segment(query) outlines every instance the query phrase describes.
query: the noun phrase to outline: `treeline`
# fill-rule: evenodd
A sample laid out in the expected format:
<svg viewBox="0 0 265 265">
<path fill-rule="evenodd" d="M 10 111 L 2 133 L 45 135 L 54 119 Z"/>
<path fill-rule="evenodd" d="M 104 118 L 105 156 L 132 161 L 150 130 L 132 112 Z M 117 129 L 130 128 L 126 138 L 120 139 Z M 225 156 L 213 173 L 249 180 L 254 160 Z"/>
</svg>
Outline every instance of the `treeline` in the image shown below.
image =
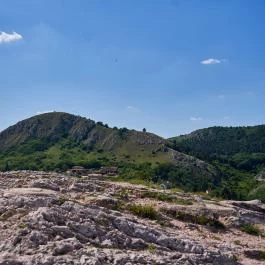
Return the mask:
<svg viewBox="0 0 265 265">
<path fill-rule="evenodd" d="M 265 128 L 264 124 L 259 126 L 247 127 L 215 127 L 199 130 L 194 132 L 189 135 L 177 137 L 169 139 L 169 143 L 170 147 L 181 152 L 184 152 L 210 162 L 216 160 L 242 170 L 247 170 L 249 171 L 259 169 L 265 166 Z"/>
<path fill-rule="evenodd" d="M 89 151 L 88 153 L 89 146 L 85 146 L 70 139 L 66 138 L 59 141 L 51 141 L 47 139 L 34 139 L 22 144 L 15 148 L 11 149 L 7 152 L 0 154 L 0 171 L 17 170 L 33 170 L 56 171 L 65 171 L 71 168 L 76 165 L 79 165 L 89 169 L 90 168 L 100 168 L 104 164 L 102 159 L 97 159 L 94 157 L 90 156 Z"/>
<path fill-rule="evenodd" d="M 228 166 L 225 166 L 215 161 L 215 166 L 219 173 L 215 178 L 206 177 L 204 174 L 191 174 L 188 169 L 179 168 L 170 163 L 164 163 L 153 166 L 149 163 L 137 164 L 120 164 L 120 174 L 119 178 L 128 181 L 137 180 L 141 183 L 142 181 L 149 183 L 162 184 L 169 188 L 180 188 L 187 192 L 205 192 L 207 189 L 211 196 L 219 197 L 226 199 L 245 200 L 253 198 L 260 199 L 265 202 L 264 195 L 262 198 L 262 192 L 258 189 L 254 194 L 254 190 L 258 188 L 259 182 L 254 179 L 253 177 L 246 173 L 239 171 Z"/>
</svg>

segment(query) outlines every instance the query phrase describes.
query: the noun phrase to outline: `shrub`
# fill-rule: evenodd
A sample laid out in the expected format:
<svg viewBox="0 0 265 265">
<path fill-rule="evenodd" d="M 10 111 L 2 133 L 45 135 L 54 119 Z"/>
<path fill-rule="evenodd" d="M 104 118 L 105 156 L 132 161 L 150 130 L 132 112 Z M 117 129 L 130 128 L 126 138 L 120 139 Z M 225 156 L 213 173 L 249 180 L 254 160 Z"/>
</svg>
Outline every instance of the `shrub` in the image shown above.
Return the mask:
<svg viewBox="0 0 265 265">
<path fill-rule="evenodd" d="M 125 139 L 129 131 L 125 126 L 124 128 L 122 128 L 118 129 L 118 135 L 123 139 Z"/>
<path fill-rule="evenodd" d="M 142 218 L 148 218 L 146 219 L 156 220 L 158 217 L 158 213 L 155 208 L 151 205 L 141 205 L 131 204 L 133 205 L 129 205 L 129 208 L 128 206 L 130 212 Z"/>
<path fill-rule="evenodd" d="M 129 191 L 126 189 L 124 188 L 122 189 L 117 193 L 114 195 L 116 197 L 123 200 L 128 200 L 129 198 Z"/>
<path fill-rule="evenodd" d="M 157 249 L 156 245 L 152 244 L 150 244 L 149 246 L 148 244 L 148 249 L 151 254 L 155 254 L 157 250 Z"/>
<path fill-rule="evenodd" d="M 177 211 L 170 209 L 164 209 L 165 213 L 170 215 L 181 221 L 186 222 L 194 223 L 195 224 L 207 226 L 211 228 L 218 229 L 225 229 L 225 225 L 221 222 L 218 220 L 214 218 L 210 218 L 205 215 L 197 215 L 180 211 L 177 212 Z"/>
<path fill-rule="evenodd" d="M 246 233 L 251 235 L 260 236 L 264 236 L 263 232 L 257 227 L 255 225 L 251 224 L 244 224 L 243 226 L 242 224 L 241 230 Z"/>
<path fill-rule="evenodd" d="M 265 250 L 247 250 L 243 252 L 245 253 L 244 254 L 249 258 L 259 260 L 265 260 Z"/>
</svg>

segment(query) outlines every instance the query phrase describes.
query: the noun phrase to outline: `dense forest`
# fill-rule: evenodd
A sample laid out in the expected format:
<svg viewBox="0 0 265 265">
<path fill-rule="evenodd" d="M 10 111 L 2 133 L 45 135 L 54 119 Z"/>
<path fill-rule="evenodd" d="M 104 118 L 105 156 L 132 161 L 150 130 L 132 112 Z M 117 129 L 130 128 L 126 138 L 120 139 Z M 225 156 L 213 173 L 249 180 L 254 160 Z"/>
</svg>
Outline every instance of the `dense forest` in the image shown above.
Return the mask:
<svg viewBox="0 0 265 265">
<path fill-rule="evenodd" d="M 208 161 L 212 161 L 217 160 L 223 163 L 227 163 L 233 167 L 243 170 L 254 171 L 258 171 L 265 166 L 265 125 L 259 125 L 261 126 L 245 127 L 215 127 L 199 130 L 187 135 L 176 137 L 170 139 L 170 146 L 176 150 L 187 153 Z"/>
<path fill-rule="evenodd" d="M 258 125 L 260 126 L 234 127 L 213 127 L 195 131 L 190 134 L 171 138 L 169 140 L 169 146 L 174 149 L 196 157 L 206 161 L 210 163 L 219 169 L 222 175 L 221 185 L 216 189 L 217 193 L 226 198 L 234 198 L 243 199 L 248 197 L 264 199 L 265 189 L 261 182 L 257 182 L 255 178 L 258 174 L 264 170 L 265 166 L 265 125 Z"/>
</svg>

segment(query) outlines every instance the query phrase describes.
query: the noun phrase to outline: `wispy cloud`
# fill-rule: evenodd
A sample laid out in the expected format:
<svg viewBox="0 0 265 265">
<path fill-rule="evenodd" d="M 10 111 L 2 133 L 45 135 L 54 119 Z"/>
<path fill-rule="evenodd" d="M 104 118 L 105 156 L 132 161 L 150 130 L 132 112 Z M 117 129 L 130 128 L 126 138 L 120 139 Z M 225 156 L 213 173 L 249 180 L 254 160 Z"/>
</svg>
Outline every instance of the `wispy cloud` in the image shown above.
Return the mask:
<svg viewBox="0 0 265 265">
<path fill-rule="evenodd" d="M 190 117 L 190 121 L 201 121 L 204 119 L 201 117 Z"/>
<path fill-rule="evenodd" d="M 219 59 L 213 58 L 209 58 L 204 60 L 203 61 L 202 59 L 201 64 L 206 65 L 210 65 L 223 63 L 227 62 L 227 59 Z"/>
<path fill-rule="evenodd" d="M 231 118 L 231 116 L 224 116 L 223 119 L 226 120 L 230 120 Z"/>
<path fill-rule="evenodd" d="M 37 115 L 47 113 L 54 112 L 54 110 L 48 110 L 46 111 L 37 111 L 36 114 L 39 114 Z"/>
<path fill-rule="evenodd" d="M 127 106 L 127 109 L 133 111 L 141 111 L 139 109 L 133 106 Z"/>
<path fill-rule="evenodd" d="M 8 43 L 18 41 L 22 39 L 23 39 L 22 35 L 19 34 L 15 32 L 13 32 L 9 34 L 5 32 L 0 32 L 0 44 L 4 43 Z"/>
</svg>

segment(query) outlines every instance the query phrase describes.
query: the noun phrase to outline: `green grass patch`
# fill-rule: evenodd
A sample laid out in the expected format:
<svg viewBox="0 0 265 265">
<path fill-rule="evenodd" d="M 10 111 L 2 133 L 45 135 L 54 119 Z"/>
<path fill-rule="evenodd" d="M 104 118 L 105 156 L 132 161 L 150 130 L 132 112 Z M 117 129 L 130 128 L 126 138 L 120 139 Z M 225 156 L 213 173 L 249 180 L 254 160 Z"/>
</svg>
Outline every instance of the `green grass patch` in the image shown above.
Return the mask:
<svg viewBox="0 0 265 265">
<path fill-rule="evenodd" d="M 220 230 L 225 229 L 225 225 L 217 219 L 208 217 L 205 215 L 197 215 L 189 213 L 184 212 L 182 211 L 178 211 L 170 209 L 164 209 L 164 212 L 169 215 L 178 220 L 185 222 L 187 222 L 200 225 L 207 226 L 214 229 Z"/>
<path fill-rule="evenodd" d="M 22 229 L 24 229 L 28 227 L 28 225 L 24 223 L 20 223 L 18 227 Z"/>
<path fill-rule="evenodd" d="M 151 205 L 140 205 L 132 204 L 128 206 L 129 211 L 135 215 L 142 218 L 145 218 L 153 220 L 157 220 L 158 218 L 158 213 L 156 209 Z"/>
<path fill-rule="evenodd" d="M 126 200 L 126 202 L 129 198 L 130 193 L 132 192 L 124 188 L 122 188 L 122 189 L 118 191 L 118 192 L 114 194 L 114 197 L 119 198 L 117 199 Z"/>
<path fill-rule="evenodd" d="M 152 254 L 155 254 L 157 250 L 157 249 L 156 245 L 152 244 L 148 245 L 148 249 L 147 247 L 148 251 Z"/>
<path fill-rule="evenodd" d="M 241 230 L 246 233 L 252 235 L 256 236 L 260 236 L 264 237 L 264 232 L 261 230 L 256 226 L 252 224 L 244 224 L 243 226 L 242 224 Z"/>
<path fill-rule="evenodd" d="M 191 205 L 193 204 L 191 200 L 186 200 L 178 198 L 170 194 L 158 192 L 148 191 L 141 193 L 140 196 L 142 198 L 149 198 L 154 199 L 160 201 L 170 202 L 182 205 Z"/>
</svg>

